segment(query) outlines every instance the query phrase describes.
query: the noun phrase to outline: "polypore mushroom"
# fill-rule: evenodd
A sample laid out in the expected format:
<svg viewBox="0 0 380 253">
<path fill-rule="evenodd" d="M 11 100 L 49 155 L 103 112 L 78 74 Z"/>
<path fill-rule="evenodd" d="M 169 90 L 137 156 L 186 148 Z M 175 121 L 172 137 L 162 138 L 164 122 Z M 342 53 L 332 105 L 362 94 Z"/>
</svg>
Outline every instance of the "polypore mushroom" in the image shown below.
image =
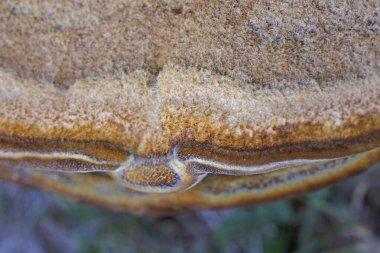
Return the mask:
<svg viewBox="0 0 380 253">
<path fill-rule="evenodd" d="M 171 1 L 145 0 L 141 1 L 82 2 L 78 1 L 23 1 L 19 3 L 4 1 L 0 3 L 0 178 L 44 189 L 112 208 L 137 212 L 166 213 L 192 209 L 231 207 L 266 201 L 313 190 L 363 171 L 380 160 L 380 4 L 379 0 L 341 2 L 321 1 Z"/>
</svg>

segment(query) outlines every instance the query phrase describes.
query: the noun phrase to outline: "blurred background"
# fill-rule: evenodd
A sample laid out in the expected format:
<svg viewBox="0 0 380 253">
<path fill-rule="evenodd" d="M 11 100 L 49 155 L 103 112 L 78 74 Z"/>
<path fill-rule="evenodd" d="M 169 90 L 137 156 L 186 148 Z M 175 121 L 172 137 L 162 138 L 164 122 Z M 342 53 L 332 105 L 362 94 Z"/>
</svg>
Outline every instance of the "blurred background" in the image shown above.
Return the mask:
<svg viewBox="0 0 380 253">
<path fill-rule="evenodd" d="M 312 252 L 337 253 L 363 252 L 374 253 L 380 252 L 380 163 L 365 173 L 343 182 L 313 193 L 284 200 L 251 207 L 214 211 L 201 211 L 166 217 L 144 217 L 112 211 L 71 201 L 62 197 L 0 181 L 0 253 L 89 252 L 93 253 L 102 252 L 176 252 L 227 252 L 278 253 L 285 252 L 308 253 Z"/>
</svg>

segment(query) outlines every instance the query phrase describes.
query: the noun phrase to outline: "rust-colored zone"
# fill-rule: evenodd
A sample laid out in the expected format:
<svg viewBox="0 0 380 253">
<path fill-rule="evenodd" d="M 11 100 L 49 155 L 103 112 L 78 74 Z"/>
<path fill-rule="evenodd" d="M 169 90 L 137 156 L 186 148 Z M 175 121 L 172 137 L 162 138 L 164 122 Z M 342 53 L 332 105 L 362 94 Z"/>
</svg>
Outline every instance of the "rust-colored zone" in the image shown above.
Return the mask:
<svg viewBox="0 0 380 253">
<path fill-rule="evenodd" d="M 206 143 L 189 142 L 179 143 L 178 152 L 179 158 L 185 159 L 191 157 L 199 157 L 208 160 L 216 161 L 227 164 L 245 166 L 262 165 L 274 162 L 301 159 L 330 159 L 347 156 L 369 150 L 380 146 L 380 130 L 376 130 L 370 134 L 360 135 L 352 138 L 344 139 L 333 139 L 320 142 L 312 141 L 307 141 L 269 147 L 265 147 L 254 149 L 234 149 L 226 147 L 220 147 Z"/>
<path fill-rule="evenodd" d="M 163 126 L 170 137 L 169 142 L 172 146 L 177 143 L 191 143 L 184 146 L 190 145 L 184 153 L 184 157 L 188 154 L 195 153 L 208 154 L 218 152 L 218 148 L 240 151 L 265 151 L 257 153 L 263 153 L 270 152 L 287 154 L 286 157 L 291 153 L 297 154 L 303 156 L 311 155 L 313 153 L 328 157 L 337 157 L 365 151 L 380 146 L 380 110 L 373 110 L 367 114 L 359 116 L 351 115 L 356 118 L 355 124 L 347 121 L 338 128 L 327 128 L 322 124 L 314 124 L 310 122 L 306 122 L 276 126 L 273 133 L 269 133 L 264 130 L 254 131 L 251 138 L 246 132 L 239 136 L 231 134 L 237 129 L 226 126 L 218 128 L 212 118 L 207 116 L 195 117 L 188 115 L 182 119 L 168 113 L 163 113 L 167 118 L 167 125 Z M 210 148 L 200 148 L 198 143 L 205 143 L 214 147 Z M 218 159 L 230 159 L 234 155 L 223 153 L 224 158 Z M 240 157 L 235 157 L 235 163 L 239 163 Z M 181 133 L 177 135 L 169 135 L 172 133 Z"/>
<path fill-rule="evenodd" d="M 76 140 L 60 138 L 56 139 L 43 138 L 21 137 L 14 135 L 0 135 L 0 149 L 15 152 L 23 151 L 41 153 L 65 153 L 86 155 L 94 159 L 107 161 L 122 162 L 128 159 L 129 153 L 121 147 L 108 142 L 85 140 Z"/>
<path fill-rule="evenodd" d="M 256 143 L 245 143 L 246 148 L 234 148 L 233 143 L 227 143 L 233 146 L 219 146 L 210 142 L 203 143 L 192 140 L 187 136 L 175 137 L 179 142 L 172 140 L 171 148 L 178 144 L 178 154 L 179 158 L 184 159 L 191 157 L 198 157 L 223 163 L 246 166 L 247 165 L 260 165 L 273 162 L 297 159 L 314 159 L 342 157 L 369 150 L 380 146 L 380 130 L 372 124 L 365 122 L 363 117 L 363 127 L 358 130 L 363 130 L 363 134 L 359 134 L 345 138 L 340 134 L 334 133 L 331 138 L 326 137 L 320 140 L 318 135 L 311 135 L 306 132 L 313 132 L 313 128 L 319 129 L 317 126 L 304 125 L 294 126 L 287 130 L 287 134 L 296 135 L 290 130 L 299 131 L 306 141 L 302 141 L 302 137 L 291 142 L 290 137 L 284 134 L 276 143 L 267 142 L 264 146 L 254 148 L 249 148 Z M 22 137 L 15 135 L 0 135 L 0 148 L 4 150 L 15 151 L 23 151 L 44 153 L 45 152 L 62 152 L 83 154 L 95 159 L 100 160 L 116 162 L 123 162 L 128 160 L 129 154 L 125 147 L 118 141 L 112 142 L 92 139 L 96 137 L 87 136 L 88 139 L 64 138 L 43 138 L 42 136 L 34 138 L 28 136 L 29 133 L 27 129 L 34 129 L 33 127 L 27 128 L 18 128 Z M 153 154 L 165 155 L 171 152 L 170 150 L 163 154 L 160 151 Z M 231 139 L 235 143 L 238 139 Z M 92 132 L 91 128 L 85 131 Z M 377 121 L 373 117 L 371 121 Z M 284 140 L 281 145 L 281 138 Z M 39 136 L 36 132 L 32 133 Z M 317 134 L 318 130 L 313 133 Z"/>
</svg>

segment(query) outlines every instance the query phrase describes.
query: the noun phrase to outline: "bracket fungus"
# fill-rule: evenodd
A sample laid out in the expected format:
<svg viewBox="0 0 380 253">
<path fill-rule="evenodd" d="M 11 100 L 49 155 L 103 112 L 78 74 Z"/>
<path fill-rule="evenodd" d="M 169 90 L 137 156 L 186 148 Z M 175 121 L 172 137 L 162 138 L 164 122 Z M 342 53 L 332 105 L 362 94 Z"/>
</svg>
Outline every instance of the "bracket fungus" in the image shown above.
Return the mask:
<svg viewBox="0 0 380 253">
<path fill-rule="evenodd" d="M 256 1 L 142 0 L 93 2 L 40 0 L 36 1 L 0 1 L 0 178 L 26 185 L 36 187 L 111 208 L 139 213 L 172 213 L 203 208 L 220 208 L 246 205 L 285 197 L 313 190 L 364 171 L 380 160 L 380 1 Z"/>
</svg>

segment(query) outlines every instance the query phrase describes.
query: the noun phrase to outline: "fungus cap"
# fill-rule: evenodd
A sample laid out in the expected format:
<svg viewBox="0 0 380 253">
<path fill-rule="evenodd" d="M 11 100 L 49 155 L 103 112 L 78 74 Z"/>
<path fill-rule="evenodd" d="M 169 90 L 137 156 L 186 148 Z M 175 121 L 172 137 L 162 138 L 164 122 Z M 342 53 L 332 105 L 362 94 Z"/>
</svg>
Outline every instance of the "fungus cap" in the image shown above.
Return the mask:
<svg viewBox="0 0 380 253">
<path fill-rule="evenodd" d="M 0 130 L 0 178 L 42 188 L 112 208 L 139 212 L 165 213 L 193 209 L 238 206 L 280 198 L 318 188 L 365 170 L 380 160 L 380 17 L 377 13 L 380 5 L 377 0 L 340 3 L 328 1 L 276 1 L 179 1 L 133 0 L 102 3 L 31 1 L 0 3 Z"/>
</svg>

